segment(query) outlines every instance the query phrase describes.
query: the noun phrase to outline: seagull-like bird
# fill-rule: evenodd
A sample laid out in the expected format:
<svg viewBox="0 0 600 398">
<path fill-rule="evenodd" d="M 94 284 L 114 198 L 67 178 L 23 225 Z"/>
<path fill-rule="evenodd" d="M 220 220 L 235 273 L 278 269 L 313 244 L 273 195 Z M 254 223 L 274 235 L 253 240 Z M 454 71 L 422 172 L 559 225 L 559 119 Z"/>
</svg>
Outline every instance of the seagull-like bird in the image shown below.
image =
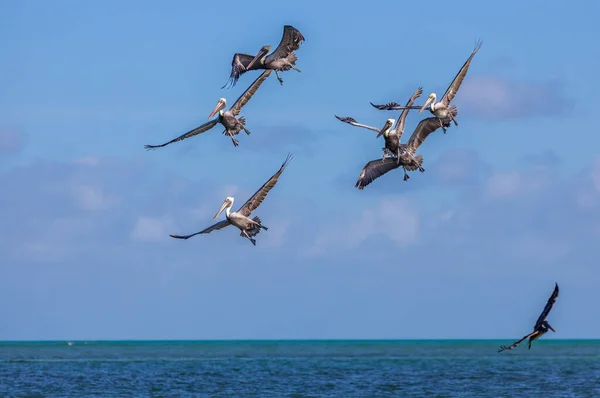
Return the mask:
<svg viewBox="0 0 600 398">
<path fill-rule="evenodd" d="M 287 158 L 276 173 L 237 211 L 229 212 L 234 202 L 234 197 L 226 197 L 218 212 L 213 218 L 214 221 L 220 215 L 223 210 L 226 210 L 226 219 L 215 224 L 199 232 L 188 235 L 175 235 L 171 234 L 170 236 L 177 239 L 188 239 L 199 234 L 206 234 L 223 228 L 229 225 L 234 225 L 241 231 L 240 236 L 249 240 L 255 246 L 257 241 L 253 238 L 260 233 L 261 229 L 268 230 L 262 223 L 259 217 L 249 218 L 253 210 L 257 209 L 269 192 L 276 184 L 280 176 L 293 157 L 290 153 Z"/>
<path fill-rule="evenodd" d="M 482 41 L 478 41 L 472 53 L 457 74 L 439 102 L 435 102 L 437 97 L 435 93 L 431 93 L 425 103 L 421 106 L 411 106 L 410 109 L 419 109 L 419 113 L 420 113 L 429 106 L 430 112 L 439 119 L 440 126 L 446 134 L 445 126 L 442 125 L 442 120 L 448 118 L 457 126 L 458 124 L 454 117 L 449 112 L 450 104 L 453 99 L 454 98 L 466 75 L 474 55 L 478 52 L 482 45 Z M 371 102 L 371 105 L 380 110 L 394 110 L 405 109 L 406 107 L 394 102 L 391 102 L 383 105 L 376 105 Z"/>
<path fill-rule="evenodd" d="M 535 324 L 533 332 L 523 337 L 523 338 L 509 346 L 502 346 L 498 349 L 498 353 L 506 350 L 510 350 L 516 347 L 520 344 L 526 339 L 529 339 L 528 344 L 528 349 L 532 348 L 531 347 L 531 343 L 535 340 L 539 338 L 543 335 L 550 330 L 555 331 L 549 324 L 546 319 L 549 313 L 553 307 L 559 294 L 559 288 L 556 282 L 555 287 L 553 292 L 548 300 L 546 305 L 544 309 L 538 318 Z"/>
<path fill-rule="evenodd" d="M 278 72 L 293 69 L 300 73 L 300 71 L 295 65 L 297 57 L 294 51 L 299 49 L 301 43 L 305 40 L 302 34 L 297 29 L 290 25 L 285 25 L 284 28 L 282 38 L 278 46 L 271 54 L 267 55 L 271 49 L 270 45 L 263 46 L 255 56 L 239 53 L 234 54 L 232 62 L 232 67 L 229 80 L 222 88 L 225 88 L 229 83 L 230 87 L 234 86 L 241 75 L 250 70 L 256 70 L 260 69 L 275 70 L 278 81 L 283 85 L 283 81 L 280 77 Z"/>
<path fill-rule="evenodd" d="M 158 145 L 145 145 L 145 149 L 153 149 L 165 146 L 205 132 L 213 128 L 219 123 L 225 127 L 225 131 L 223 133 L 231 138 L 233 145 L 237 147 L 239 142 L 233 137 L 243 130 L 249 135 L 251 133 L 245 126 L 246 121 L 244 117 L 237 117 L 243 107 L 250 99 L 270 74 L 272 70 L 266 70 L 258 77 L 236 101 L 228 111 L 222 111 L 226 106 L 226 98 L 219 98 L 217 104 L 209 116 L 211 119 L 218 111 L 218 116 L 212 120 L 168 142 Z"/>
</svg>

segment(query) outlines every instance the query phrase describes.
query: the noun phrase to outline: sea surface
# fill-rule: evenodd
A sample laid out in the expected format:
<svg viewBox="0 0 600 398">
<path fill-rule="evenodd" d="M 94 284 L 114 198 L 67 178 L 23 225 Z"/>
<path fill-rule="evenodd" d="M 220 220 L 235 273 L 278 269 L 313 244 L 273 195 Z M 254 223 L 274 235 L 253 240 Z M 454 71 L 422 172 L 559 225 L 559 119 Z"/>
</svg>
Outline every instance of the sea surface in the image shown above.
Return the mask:
<svg viewBox="0 0 600 398">
<path fill-rule="evenodd" d="M 531 350 L 524 344 L 511 351 L 496 354 L 497 346 L 513 342 L 509 339 L 500 341 L 484 340 L 406 341 L 106 341 L 0 342 L 0 397 L 81 397 L 94 396 L 185 397 L 448 397 L 600 397 L 600 340 L 535 340 Z"/>
</svg>

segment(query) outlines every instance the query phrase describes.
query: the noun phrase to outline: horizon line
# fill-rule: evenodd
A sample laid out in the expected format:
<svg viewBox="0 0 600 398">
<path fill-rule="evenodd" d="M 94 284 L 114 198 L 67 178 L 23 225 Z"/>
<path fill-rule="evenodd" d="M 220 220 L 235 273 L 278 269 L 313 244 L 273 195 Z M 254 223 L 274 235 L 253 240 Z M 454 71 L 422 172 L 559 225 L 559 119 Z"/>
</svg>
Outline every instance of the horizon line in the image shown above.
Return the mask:
<svg viewBox="0 0 600 398">
<path fill-rule="evenodd" d="M 404 338 L 400 339 L 378 338 L 335 338 L 331 339 L 327 338 L 291 339 L 258 339 L 254 338 L 242 339 L 46 339 L 0 340 L 0 344 L 7 343 L 41 343 L 64 342 L 110 342 L 114 343 L 121 342 L 137 342 L 141 343 L 148 342 L 204 342 L 208 343 L 213 342 L 227 342 L 231 343 L 236 342 L 426 342 L 448 342 L 453 341 L 457 342 L 461 341 L 480 342 L 507 340 L 514 339 L 514 336 L 506 338 Z M 600 341 L 600 338 L 547 338 L 539 342 L 548 341 Z"/>
</svg>

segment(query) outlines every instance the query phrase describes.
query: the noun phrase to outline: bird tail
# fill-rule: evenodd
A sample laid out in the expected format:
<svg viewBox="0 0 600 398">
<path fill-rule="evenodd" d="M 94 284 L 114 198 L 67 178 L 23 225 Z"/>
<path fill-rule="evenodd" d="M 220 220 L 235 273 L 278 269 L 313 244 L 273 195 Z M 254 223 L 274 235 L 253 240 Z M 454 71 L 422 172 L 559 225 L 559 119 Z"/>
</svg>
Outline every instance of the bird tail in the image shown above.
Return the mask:
<svg viewBox="0 0 600 398">
<path fill-rule="evenodd" d="M 268 228 L 262 225 L 260 218 L 256 215 L 252 220 L 257 223 L 257 224 L 250 228 L 246 230 L 246 232 L 250 237 L 254 237 L 260 233 L 261 229 L 263 229 L 267 230 Z M 243 233 L 241 233 L 240 236 L 245 237 Z"/>
<path fill-rule="evenodd" d="M 447 118 L 451 120 L 449 120 L 444 121 L 444 127 L 447 127 L 450 126 L 450 122 L 452 121 L 457 127 L 458 125 L 458 123 L 456 121 L 456 117 L 458 113 L 458 111 L 456 105 L 452 105 L 448 110 L 451 117 Z M 447 126 L 446 125 L 447 122 Z"/>
<path fill-rule="evenodd" d="M 414 171 L 418 169 L 422 166 L 423 159 L 423 155 L 419 155 L 413 158 L 415 162 L 410 162 L 412 163 L 406 166 L 403 167 L 408 171 Z"/>
</svg>

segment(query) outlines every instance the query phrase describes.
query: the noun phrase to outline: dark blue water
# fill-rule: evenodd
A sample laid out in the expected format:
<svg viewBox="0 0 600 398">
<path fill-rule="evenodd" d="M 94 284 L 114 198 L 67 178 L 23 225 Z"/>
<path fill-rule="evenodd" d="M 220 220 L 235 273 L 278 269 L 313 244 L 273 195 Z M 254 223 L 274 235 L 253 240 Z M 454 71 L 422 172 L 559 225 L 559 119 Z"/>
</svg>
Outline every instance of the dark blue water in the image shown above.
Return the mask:
<svg viewBox="0 0 600 398">
<path fill-rule="evenodd" d="M 498 345 L 513 342 L 509 339 L 504 341 L 233 341 L 75 342 L 0 342 L 0 396 L 78 397 L 91 396 L 184 396 L 207 397 L 384 397 L 388 396 L 477 397 L 600 397 L 600 340 L 536 341 L 529 352 L 525 344 L 512 351 L 496 354 Z"/>
</svg>

